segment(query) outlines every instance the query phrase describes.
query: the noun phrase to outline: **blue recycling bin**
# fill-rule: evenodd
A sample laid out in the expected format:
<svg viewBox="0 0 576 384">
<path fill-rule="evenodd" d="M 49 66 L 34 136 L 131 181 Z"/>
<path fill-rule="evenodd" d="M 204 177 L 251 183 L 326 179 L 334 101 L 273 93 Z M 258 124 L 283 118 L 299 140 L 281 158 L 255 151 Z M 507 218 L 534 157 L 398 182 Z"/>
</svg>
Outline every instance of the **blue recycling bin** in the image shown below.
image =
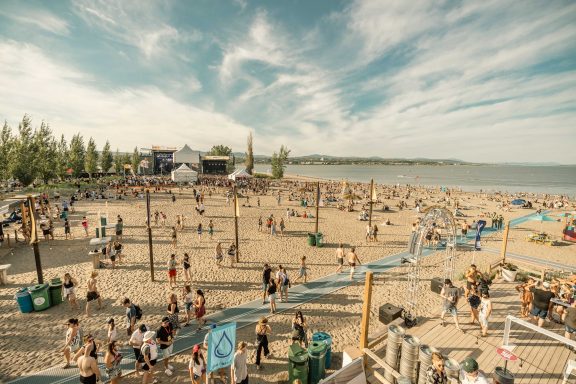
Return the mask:
<svg viewBox="0 0 576 384">
<path fill-rule="evenodd" d="M 15 295 L 15 298 L 18 304 L 21 313 L 29 313 L 33 311 L 34 310 L 33 305 L 32 299 L 29 290 L 28 292 L 28 288 L 24 287 L 24 288 L 19 289 Z"/>
<path fill-rule="evenodd" d="M 322 342 L 326 344 L 327 347 L 325 361 L 325 368 L 329 370 L 331 363 L 331 349 L 332 339 L 330 335 L 324 332 L 317 332 L 312 335 L 312 341 Z"/>
</svg>

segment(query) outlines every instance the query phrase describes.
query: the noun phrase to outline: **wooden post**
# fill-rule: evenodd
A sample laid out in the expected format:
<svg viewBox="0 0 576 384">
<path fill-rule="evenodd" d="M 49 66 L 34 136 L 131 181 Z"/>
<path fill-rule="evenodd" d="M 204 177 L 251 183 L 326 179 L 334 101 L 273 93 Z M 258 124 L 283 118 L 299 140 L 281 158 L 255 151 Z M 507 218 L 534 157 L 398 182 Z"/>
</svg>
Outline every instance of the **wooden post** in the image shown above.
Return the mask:
<svg viewBox="0 0 576 384">
<path fill-rule="evenodd" d="M 503 237 L 503 241 L 502 245 L 501 252 L 502 263 L 504 264 L 506 261 L 506 253 L 508 237 L 510 226 L 509 222 L 508 224 L 507 222 L 504 232 Z"/>
<path fill-rule="evenodd" d="M 315 228 L 315 233 L 318 233 L 319 227 L 319 214 L 320 194 L 320 182 L 317 182 L 316 201 L 316 209 Z"/>
<path fill-rule="evenodd" d="M 238 202 L 236 185 L 235 184 L 233 188 L 234 198 L 234 208 L 235 230 L 235 236 L 236 258 L 236 263 L 240 262 L 239 261 L 239 246 L 238 225 L 239 207 Z"/>
<path fill-rule="evenodd" d="M 371 298 L 372 292 L 373 272 L 367 271 L 365 277 L 365 283 L 363 299 L 360 340 L 359 349 L 362 350 L 368 347 L 368 340 L 369 324 L 370 316 Z"/>
<path fill-rule="evenodd" d="M 369 193 L 370 198 L 369 205 L 369 227 L 371 228 L 372 215 L 373 207 L 373 195 L 374 181 L 375 180 L 371 179 L 370 189 Z"/>
<path fill-rule="evenodd" d="M 30 195 L 28 195 L 28 211 L 30 215 L 30 242 L 33 247 L 38 281 L 39 284 L 43 284 L 43 274 L 39 249 L 38 243 L 38 239 L 36 227 L 35 208 L 35 199 Z M 24 214 L 22 216 L 24 219 Z"/>
<path fill-rule="evenodd" d="M 147 227 L 148 237 L 149 253 L 150 265 L 151 281 L 154 282 L 154 262 L 153 255 L 152 232 L 151 228 L 150 207 L 150 194 L 149 189 L 146 189 L 146 198 L 147 220 Z"/>
<path fill-rule="evenodd" d="M 7 244 L 10 249 L 11 244 L 10 241 L 10 234 L 8 234 L 6 235 L 7 239 Z"/>
</svg>

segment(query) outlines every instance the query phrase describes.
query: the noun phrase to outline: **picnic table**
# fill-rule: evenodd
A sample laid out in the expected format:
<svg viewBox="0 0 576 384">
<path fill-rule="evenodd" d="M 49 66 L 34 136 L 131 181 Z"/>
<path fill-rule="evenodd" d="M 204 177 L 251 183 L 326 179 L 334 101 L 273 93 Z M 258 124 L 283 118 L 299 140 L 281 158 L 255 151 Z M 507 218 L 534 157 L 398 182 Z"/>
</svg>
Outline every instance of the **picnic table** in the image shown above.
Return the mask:
<svg viewBox="0 0 576 384">
<path fill-rule="evenodd" d="M 548 234 L 544 233 L 533 233 L 527 236 L 528 241 L 534 242 L 551 246 L 556 245 L 556 241 L 549 236 Z"/>
</svg>

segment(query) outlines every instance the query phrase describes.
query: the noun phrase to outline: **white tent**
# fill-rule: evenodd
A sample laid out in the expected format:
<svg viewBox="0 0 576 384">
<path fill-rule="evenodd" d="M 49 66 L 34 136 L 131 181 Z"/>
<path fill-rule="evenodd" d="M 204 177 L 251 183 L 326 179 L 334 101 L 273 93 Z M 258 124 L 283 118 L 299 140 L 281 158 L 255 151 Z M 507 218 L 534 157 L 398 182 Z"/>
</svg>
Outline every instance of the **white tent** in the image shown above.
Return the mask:
<svg viewBox="0 0 576 384">
<path fill-rule="evenodd" d="M 246 170 L 247 169 L 238 169 L 240 170 L 235 170 L 232 174 L 228 175 L 228 179 L 236 181 L 235 180 L 238 178 L 240 179 L 245 178 L 252 178 L 253 176 L 249 174 Z"/>
<path fill-rule="evenodd" d="M 173 160 L 174 164 L 200 164 L 200 152 L 192 150 L 187 144 L 179 150 L 173 153 Z"/>
<path fill-rule="evenodd" d="M 180 167 L 172 171 L 171 176 L 172 181 L 177 182 L 193 182 L 197 181 L 198 176 L 197 172 L 189 168 L 186 164 L 182 164 Z"/>
</svg>

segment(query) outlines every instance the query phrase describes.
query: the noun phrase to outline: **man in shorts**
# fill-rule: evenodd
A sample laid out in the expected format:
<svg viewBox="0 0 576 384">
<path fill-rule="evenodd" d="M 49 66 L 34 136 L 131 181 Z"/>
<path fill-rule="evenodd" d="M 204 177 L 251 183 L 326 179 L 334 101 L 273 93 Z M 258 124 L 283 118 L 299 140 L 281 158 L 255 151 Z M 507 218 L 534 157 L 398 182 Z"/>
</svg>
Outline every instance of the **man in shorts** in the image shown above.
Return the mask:
<svg viewBox="0 0 576 384">
<path fill-rule="evenodd" d="M 453 285 L 450 279 L 445 279 L 443 287 L 441 291 L 441 296 L 444 300 L 443 305 L 443 310 L 440 317 L 442 326 L 445 326 L 444 317 L 447 312 L 452 315 L 457 329 L 461 331 L 461 329 L 459 326 L 457 308 L 459 296 L 458 288 Z"/>
<path fill-rule="evenodd" d="M 479 273 L 475 264 L 471 264 L 470 268 L 469 268 L 465 274 L 465 276 L 467 280 L 465 293 L 465 297 L 468 297 L 472 286 L 476 287 Z"/>
<path fill-rule="evenodd" d="M 542 327 L 546 318 L 551 314 L 552 304 L 551 299 L 555 297 L 554 293 L 550 292 L 550 282 L 542 282 L 542 289 L 537 288 L 532 286 L 531 290 L 533 295 L 533 307 L 531 313 L 535 322 L 537 322 L 538 326 Z"/>
<path fill-rule="evenodd" d="M 117 217 L 117 222 L 115 227 L 116 233 L 116 239 L 121 241 L 123 238 L 123 220 L 121 216 L 119 214 Z"/>
<path fill-rule="evenodd" d="M 161 326 L 156 333 L 157 337 L 157 343 L 159 347 L 162 354 L 165 371 L 166 376 L 172 376 L 174 368 L 169 362 L 173 347 L 173 339 L 175 335 L 175 332 L 171 323 L 170 322 L 168 317 L 164 317 L 162 320 Z"/>
<path fill-rule="evenodd" d="M 141 348 L 144 342 L 144 335 L 148 330 L 146 325 L 142 324 L 133 332 L 129 339 L 129 343 L 133 348 L 135 359 L 135 370 L 137 374 L 141 375 L 144 374 L 140 372 L 141 364 Z"/>
<path fill-rule="evenodd" d="M 263 293 L 263 299 L 262 304 L 266 304 L 266 297 L 271 274 L 272 270 L 272 268 L 266 263 L 264 265 L 262 277 L 263 281 L 262 285 Z"/>
</svg>

